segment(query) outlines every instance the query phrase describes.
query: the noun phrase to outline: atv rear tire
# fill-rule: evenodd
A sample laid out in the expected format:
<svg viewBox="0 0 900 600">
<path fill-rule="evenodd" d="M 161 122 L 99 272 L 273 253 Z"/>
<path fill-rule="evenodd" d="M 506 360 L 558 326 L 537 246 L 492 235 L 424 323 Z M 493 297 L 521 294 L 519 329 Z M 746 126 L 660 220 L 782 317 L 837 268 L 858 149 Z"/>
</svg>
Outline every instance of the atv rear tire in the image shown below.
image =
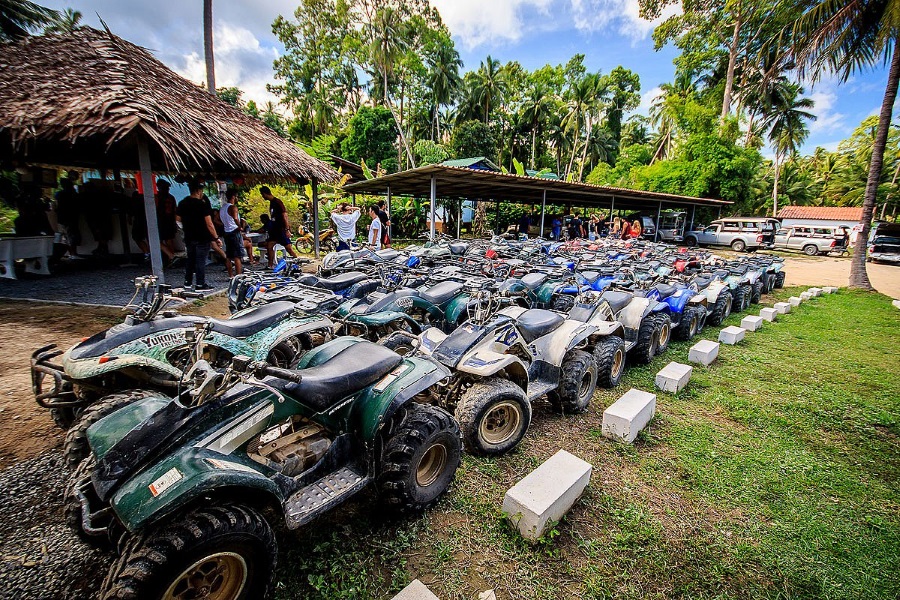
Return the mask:
<svg viewBox="0 0 900 600">
<path fill-rule="evenodd" d="M 567 294 L 562 294 L 557 296 L 552 300 L 550 308 L 551 310 L 567 314 L 571 311 L 575 304 L 575 296 Z"/>
<path fill-rule="evenodd" d="M 742 284 L 733 290 L 733 312 L 742 313 L 749 308 L 752 292 L 752 290 L 749 284 Z"/>
<path fill-rule="evenodd" d="M 469 453 L 484 455 L 497 455 L 505 453 L 517 446 L 526 433 L 532 418 L 532 408 L 524 392 L 519 386 L 508 380 L 499 378 L 488 378 L 474 384 L 464 393 L 455 410 L 455 415 L 460 427 L 465 448 Z"/>
<path fill-rule="evenodd" d="M 104 600 L 133 600 L 139 598 L 205 598 L 204 593 L 217 592 L 214 597 L 226 600 L 247 600 L 267 597 L 273 588 L 277 551 L 275 536 L 268 522 L 254 509 L 244 505 L 227 504 L 198 508 L 142 535 L 136 535 L 127 542 L 120 558 L 110 570 L 103 584 L 101 596 Z"/>
<path fill-rule="evenodd" d="M 432 506 L 449 486 L 460 463 L 462 442 L 458 423 L 445 411 L 437 407 L 413 403 L 408 409 L 404 418 L 385 440 L 380 471 L 377 476 L 376 483 L 381 498 L 387 507 L 397 512 L 417 512 Z"/>
<path fill-rule="evenodd" d="M 654 318 L 650 314 L 642 320 L 638 333 L 636 344 L 631 350 L 630 354 L 633 361 L 639 364 L 647 364 L 651 362 L 653 358 L 657 353 L 659 340 L 657 324 Z"/>
<path fill-rule="evenodd" d="M 70 407 L 65 407 L 61 408 L 50 408 L 50 415 L 56 425 L 61 429 L 65 430 L 69 429 L 76 420 L 77 416 L 75 409 Z"/>
<path fill-rule="evenodd" d="M 152 392 L 140 390 L 131 390 L 121 393 L 111 394 L 100 399 L 83 410 L 75 423 L 67 432 L 64 445 L 64 456 L 66 465 L 70 470 L 74 470 L 90 455 L 90 448 L 87 441 L 86 432 L 90 426 L 121 408 L 135 402 L 154 395 Z"/>
<path fill-rule="evenodd" d="M 624 371 L 626 357 L 624 340 L 620 337 L 615 335 L 603 337 L 596 345 L 593 353 L 593 357 L 598 371 L 597 385 L 604 388 L 615 388 L 620 381 Z"/>
<path fill-rule="evenodd" d="M 729 290 L 723 289 L 720 293 L 707 318 L 707 323 L 713 326 L 719 326 L 730 315 L 733 304 L 733 298 Z"/>
<path fill-rule="evenodd" d="M 686 306 L 683 312 L 678 326 L 674 329 L 673 334 L 678 340 L 690 340 L 699 333 L 702 327 L 704 308 L 697 306 Z"/>
<path fill-rule="evenodd" d="M 581 350 L 573 350 L 567 355 L 561 366 L 562 371 L 557 389 L 547 395 L 552 407 L 558 412 L 565 414 L 576 414 L 583 413 L 588 407 L 596 389 L 598 378 L 598 368 L 591 354 Z"/>
<path fill-rule="evenodd" d="M 657 325 L 657 329 L 658 333 L 657 338 L 657 346 L 656 355 L 660 355 L 666 352 L 671 341 L 672 335 L 672 330 L 671 319 L 667 313 L 656 313 L 653 317 Z"/>
<path fill-rule="evenodd" d="M 763 281 L 759 280 L 753 284 L 752 289 L 751 298 L 750 300 L 751 304 L 759 304 L 764 288 Z"/>
<path fill-rule="evenodd" d="M 776 275 L 775 283 L 774 287 L 777 289 L 783 289 L 786 277 L 786 272 L 780 270 Z"/>
</svg>

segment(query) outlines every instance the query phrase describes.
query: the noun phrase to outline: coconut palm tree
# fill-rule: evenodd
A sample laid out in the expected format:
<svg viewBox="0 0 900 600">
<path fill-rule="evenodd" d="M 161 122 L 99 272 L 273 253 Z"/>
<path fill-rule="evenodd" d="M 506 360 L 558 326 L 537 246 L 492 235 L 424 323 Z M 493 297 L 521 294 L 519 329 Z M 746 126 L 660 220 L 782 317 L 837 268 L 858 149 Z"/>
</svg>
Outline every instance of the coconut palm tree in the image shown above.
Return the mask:
<svg viewBox="0 0 900 600">
<path fill-rule="evenodd" d="M 526 97 L 522 106 L 522 120 L 527 124 L 531 131 L 531 160 L 530 164 L 532 169 L 536 169 L 536 138 L 543 129 L 554 109 L 554 99 L 547 86 L 537 83 L 528 89 Z"/>
<path fill-rule="evenodd" d="M 41 6 L 27 0 L 0 0 L 0 42 L 11 41 L 22 38 L 43 27 L 49 26 L 58 21 L 60 16 L 58 12 Z"/>
<path fill-rule="evenodd" d="M 390 111 L 395 121 L 402 144 L 406 152 L 410 165 L 415 167 L 415 162 L 413 154 L 402 124 L 396 113 L 390 100 L 390 79 L 400 58 L 407 48 L 407 28 L 401 13 L 392 7 L 388 6 L 378 10 L 371 22 L 367 25 L 371 42 L 369 48 L 372 62 L 376 69 L 381 80 L 384 104 Z"/>
<path fill-rule="evenodd" d="M 204 48 L 206 69 L 207 87 L 208 92 L 214 95 L 216 94 L 214 61 L 213 42 L 213 29 L 212 0 L 204 0 L 203 7 Z"/>
<path fill-rule="evenodd" d="M 900 78 L 900 0 L 818 0 L 790 28 L 790 54 L 800 68 L 801 73 L 810 73 L 814 78 L 827 71 L 836 72 L 845 82 L 853 73 L 875 66 L 882 61 L 890 65 L 879 117 L 877 133 L 869 166 L 864 198 L 860 238 L 864 244 L 868 237 L 882 173 L 885 149 Z M 856 288 L 872 289 L 866 270 L 865 252 L 855 252 L 852 258 L 849 285 Z"/>
<path fill-rule="evenodd" d="M 483 111 L 484 124 L 488 123 L 492 107 L 501 102 L 503 95 L 508 92 L 508 85 L 499 61 L 488 55 L 485 62 L 482 62 L 478 70 L 475 74 L 473 93 L 474 97 Z"/>
<path fill-rule="evenodd" d="M 816 116 L 807 111 L 814 107 L 814 102 L 808 98 L 801 98 L 803 88 L 795 84 L 786 83 L 775 96 L 775 102 L 770 108 L 768 113 L 765 117 L 765 122 L 769 131 L 769 140 L 775 152 L 774 168 L 773 201 L 773 216 L 777 216 L 778 206 L 779 171 L 781 160 L 790 155 L 794 155 L 808 136 L 809 130 L 805 122 L 815 120 Z"/>
<path fill-rule="evenodd" d="M 70 33 L 74 31 L 80 26 L 80 22 L 83 16 L 81 12 L 68 7 L 63 13 L 61 13 L 56 21 L 44 29 L 44 34 L 66 33 Z"/>
<path fill-rule="evenodd" d="M 440 123 L 439 114 L 442 106 L 448 105 L 460 90 L 462 85 L 462 79 L 459 72 L 464 66 L 459 54 L 451 44 L 442 44 L 434 55 L 430 57 L 427 62 L 428 71 L 427 84 L 431 91 L 434 104 L 434 130 L 432 138 L 435 142 L 440 139 Z"/>
</svg>

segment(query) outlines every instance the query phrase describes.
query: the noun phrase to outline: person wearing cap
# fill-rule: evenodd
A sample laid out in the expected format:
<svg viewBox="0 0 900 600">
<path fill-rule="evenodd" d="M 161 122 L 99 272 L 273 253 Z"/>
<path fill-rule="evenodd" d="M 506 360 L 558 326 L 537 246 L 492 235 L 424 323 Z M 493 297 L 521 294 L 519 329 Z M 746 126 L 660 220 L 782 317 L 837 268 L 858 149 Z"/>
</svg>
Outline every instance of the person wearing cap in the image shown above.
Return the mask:
<svg viewBox="0 0 900 600">
<path fill-rule="evenodd" d="M 159 234 L 161 252 L 170 263 L 174 262 L 175 252 L 175 238 L 177 229 L 176 218 L 177 202 L 173 195 L 169 193 L 170 184 L 167 180 L 159 179 L 157 183 L 157 193 L 155 198 L 157 213 L 157 223 Z"/>
</svg>

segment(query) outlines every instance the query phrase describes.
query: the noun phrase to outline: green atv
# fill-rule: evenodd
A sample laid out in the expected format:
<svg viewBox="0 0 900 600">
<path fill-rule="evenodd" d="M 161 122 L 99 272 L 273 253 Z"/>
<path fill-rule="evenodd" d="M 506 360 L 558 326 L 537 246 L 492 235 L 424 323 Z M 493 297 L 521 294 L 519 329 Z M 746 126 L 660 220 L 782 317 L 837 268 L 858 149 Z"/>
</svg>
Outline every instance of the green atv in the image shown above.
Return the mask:
<svg viewBox="0 0 900 600">
<path fill-rule="evenodd" d="M 116 548 L 121 555 L 102 584 L 102 599 L 216 598 L 225 600 L 265 598 L 272 590 L 277 553 L 274 531 L 264 514 L 280 514 L 288 529 L 300 528 L 373 483 L 382 502 L 395 512 L 420 511 L 432 505 L 449 487 L 460 461 L 462 443 L 459 426 L 448 412 L 414 401 L 447 379 L 449 371 L 429 358 L 404 358 L 385 347 L 347 336 L 322 345 L 303 356 L 297 370 L 282 369 L 237 356 L 224 374 L 200 360 L 191 370 L 192 386 L 177 399 L 154 395 L 140 399 L 99 420 L 86 431 L 92 453 L 78 466 L 66 491 L 66 523 L 91 544 Z"/>
</svg>

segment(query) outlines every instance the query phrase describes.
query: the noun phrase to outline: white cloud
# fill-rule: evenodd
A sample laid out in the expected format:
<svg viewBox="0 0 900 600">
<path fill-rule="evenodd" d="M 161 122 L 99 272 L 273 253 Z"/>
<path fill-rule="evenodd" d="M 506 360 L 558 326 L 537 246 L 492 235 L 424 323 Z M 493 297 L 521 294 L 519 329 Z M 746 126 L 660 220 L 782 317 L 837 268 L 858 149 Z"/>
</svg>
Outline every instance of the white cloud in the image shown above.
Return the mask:
<svg viewBox="0 0 900 600">
<path fill-rule="evenodd" d="M 659 23 L 680 11 L 678 3 L 667 6 L 659 18 L 651 21 L 642 18 L 639 13 L 639 0 L 571 0 L 574 24 L 578 30 L 586 32 L 601 32 L 613 28 L 624 36 L 632 40 L 633 45 L 647 37 Z"/>
<path fill-rule="evenodd" d="M 654 101 L 664 93 L 661 87 L 657 86 L 645 92 L 641 96 L 641 100 L 639 106 L 635 109 L 634 113 L 647 116 Z"/>
<path fill-rule="evenodd" d="M 478 46 L 488 44 L 493 46 L 520 40 L 526 28 L 524 17 L 535 14 L 547 16 L 553 0 L 432 0 L 431 4 L 437 8 L 443 20 L 453 34 L 470 50 Z"/>
<path fill-rule="evenodd" d="M 277 104 L 277 97 L 267 91 L 266 84 L 270 82 L 272 65 L 279 52 L 273 47 L 265 47 L 249 29 L 219 20 L 215 27 L 214 34 L 214 52 L 217 87 L 227 87 L 236 86 L 244 92 L 244 100 L 253 100 L 260 104 L 270 101 Z M 194 51 L 181 56 L 181 64 L 176 64 L 175 71 L 190 80 L 199 83 L 204 83 L 206 78 L 204 56 Z"/>
<path fill-rule="evenodd" d="M 835 110 L 838 99 L 838 88 L 840 84 L 834 79 L 826 79 L 817 84 L 805 96 L 814 101 L 815 105 L 811 112 L 816 115 L 817 119 L 809 124 L 810 133 L 816 135 L 843 134 L 847 127 L 846 119 L 844 114 Z"/>
</svg>

